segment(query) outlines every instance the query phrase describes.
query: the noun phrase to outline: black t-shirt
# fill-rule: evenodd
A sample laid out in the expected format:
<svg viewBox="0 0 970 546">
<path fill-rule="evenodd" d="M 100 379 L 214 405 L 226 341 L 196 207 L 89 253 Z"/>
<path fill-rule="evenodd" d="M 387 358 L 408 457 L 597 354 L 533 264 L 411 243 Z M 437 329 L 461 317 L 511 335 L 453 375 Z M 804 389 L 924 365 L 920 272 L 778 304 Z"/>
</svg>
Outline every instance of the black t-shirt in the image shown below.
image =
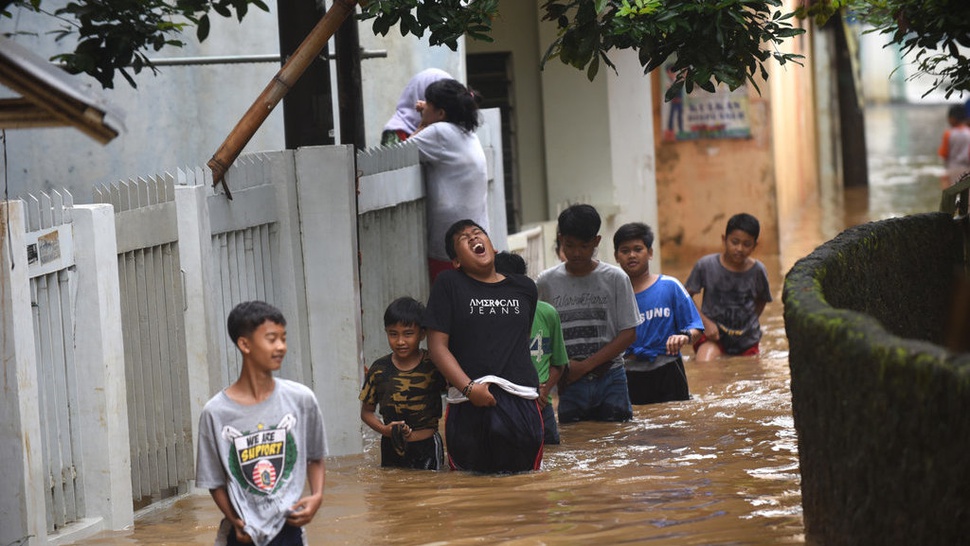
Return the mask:
<svg viewBox="0 0 970 546">
<path fill-rule="evenodd" d="M 531 330 L 537 299 L 537 289 L 533 281 L 524 275 L 507 275 L 505 279 L 497 283 L 484 283 L 471 278 L 460 271 L 445 271 L 438 276 L 432 288 L 422 326 L 449 334 L 449 348 L 466 374 L 473 379 L 488 375 L 494 375 L 519 385 L 537 388 L 539 384 L 537 372 L 531 361 L 529 345 Z"/>
</svg>

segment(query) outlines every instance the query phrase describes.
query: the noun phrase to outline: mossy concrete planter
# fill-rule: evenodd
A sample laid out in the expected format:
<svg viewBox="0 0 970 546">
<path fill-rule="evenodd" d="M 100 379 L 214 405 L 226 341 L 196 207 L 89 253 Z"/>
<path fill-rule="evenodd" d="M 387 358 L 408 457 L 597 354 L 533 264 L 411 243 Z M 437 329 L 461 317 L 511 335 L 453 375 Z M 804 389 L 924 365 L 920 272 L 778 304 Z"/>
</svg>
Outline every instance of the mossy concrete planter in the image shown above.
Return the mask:
<svg viewBox="0 0 970 546">
<path fill-rule="evenodd" d="M 941 347 L 953 293 L 953 281 L 962 261 L 963 227 L 948 215 L 939 213 L 910 216 L 851 228 L 794 265 L 786 278 L 783 297 L 785 323 L 789 344 L 794 423 L 798 436 L 806 538 L 812 544 L 970 544 L 970 354 L 954 354 Z"/>
</svg>

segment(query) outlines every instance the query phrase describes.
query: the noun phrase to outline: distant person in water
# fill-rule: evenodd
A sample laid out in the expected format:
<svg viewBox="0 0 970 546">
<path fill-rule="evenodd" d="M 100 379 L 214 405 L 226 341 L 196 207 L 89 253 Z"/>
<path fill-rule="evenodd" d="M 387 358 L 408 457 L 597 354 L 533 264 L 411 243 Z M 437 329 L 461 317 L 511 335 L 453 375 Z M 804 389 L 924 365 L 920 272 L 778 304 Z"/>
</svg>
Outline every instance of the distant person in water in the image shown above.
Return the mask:
<svg viewBox="0 0 970 546">
<path fill-rule="evenodd" d="M 722 236 L 723 251 L 702 257 L 694 266 L 686 282 L 686 288 L 692 296 L 703 293 L 700 313 L 704 326 L 704 333 L 693 344 L 698 361 L 714 360 L 722 355 L 754 355 L 760 352 L 759 343 L 762 335 L 759 319 L 766 304 L 772 300 L 765 265 L 750 256 L 757 246 L 761 225 L 753 215 L 741 213 L 731 217 Z"/>
<path fill-rule="evenodd" d="M 967 124 L 967 111 L 963 105 L 954 105 L 948 109 L 948 120 L 949 128 L 944 132 L 938 154 L 944 161 L 946 172 L 944 184 L 947 188 L 959 181 L 963 174 L 970 170 L 970 128 Z"/>
</svg>

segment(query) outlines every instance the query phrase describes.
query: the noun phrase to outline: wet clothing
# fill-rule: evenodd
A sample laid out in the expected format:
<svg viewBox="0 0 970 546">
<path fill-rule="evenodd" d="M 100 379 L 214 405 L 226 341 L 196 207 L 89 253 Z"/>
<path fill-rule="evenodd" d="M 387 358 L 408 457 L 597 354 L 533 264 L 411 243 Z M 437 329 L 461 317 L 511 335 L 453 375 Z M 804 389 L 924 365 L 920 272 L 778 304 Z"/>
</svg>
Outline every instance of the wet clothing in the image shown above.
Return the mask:
<svg viewBox="0 0 970 546">
<path fill-rule="evenodd" d="M 574 276 L 567 273 L 564 262 L 541 273 L 537 281 L 540 298 L 553 306 L 559 314 L 567 353 L 570 360 L 584 360 L 614 339 L 623 330 L 636 327 L 641 321 L 629 277 L 618 267 L 601 262 L 586 276 Z M 559 414 L 560 422 L 588 419 L 605 420 L 628 420 L 632 415 L 626 388 L 626 378 L 623 372 L 623 354 L 618 354 L 613 360 L 606 363 L 583 378 L 559 390 Z M 623 395 L 614 393 L 614 382 L 622 383 Z M 608 379 L 606 372 L 614 369 L 619 370 L 620 374 L 609 374 Z M 585 380 L 581 388 L 573 388 Z"/>
<path fill-rule="evenodd" d="M 471 219 L 488 232 L 489 226 L 487 203 L 487 172 L 484 151 L 476 134 L 446 121 L 430 124 L 407 140 L 417 143 L 420 160 L 424 168 L 428 230 L 427 249 L 429 258 L 451 262 L 445 250 L 444 236 L 454 222 L 464 219 Z"/>
<path fill-rule="evenodd" d="M 532 339 L 530 347 L 532 360 L 539 377 L 540 384 L 546 384 L 549 380 L 551 366 L 562 368 L 568 364 L 568 359 L 563 338 L 558 312 L 549 303 L 539 300 L 537 304 L 537 308 L 531 331 Z M 560 444 L 559 434 L 552 403 L 552 395 L 548 394 L 546 399 L 547 405 L 541 408 L 543 420 L 544 444 Z"/>
<path fill-rule="evenodd" d="M 626 371 L 631 404 L 637 405 L 686 400 L 690 399 L 688 383 L 682 357 L 678 356 L 674 357 L 663 356 L 657 358 L 666 362 L 664 365 L 647 371 Z"/>
<path fill-rule="evenodd" d="M 246 524 L 245 530 L 258 546 L 266 546 L 284 527 L 287 510 L 302 497 L 306 480 L 306 461 L 322 460 L 326 452 L 323 419 L 313 391 L 301 384 L 277 377 L 272 394 L 265 401 L 251 405 L 242 405 L 233 401 L 221 390 L 204 407 L 200 417 L 196 477 L 196 486 L 206 489 L 226 488 L 233 507 Z"/>
<path fill-rule="evenodd" d="M 625 370 L 621 367 L 607 369 L 601 374 L 589 373 L 562 390 L 560 382 L 559 423 L 565 423 L 585 420 L 608 421 L 626 421 L 632 418 L 632 408 L 629 395 Z"/>
<path fill-rule="evenodd" d="M 381 467 L 394 467 L 421 470 L 440 470 L 444 462 L 444 453 L 443 442 L 439 432 L 435 431 L 433 435 L 427 439 L 413 442 L 404 442 L 404 453 L 400 453 L 396 450 L 390 437 L 381 436 Z"/>
<path fill-rule="evenodd" d="M 742 352 L 731 356 L 752 356 L 760 354 L 760 342 L 759 342 Z M 709 341 L 707 337 L 702 333 L 694 344 L 693 347 L 696 353 L 700 348 L 700 346 Z M 715 341 L 722 353 L 728 354 L 720 340 Z"/>
<path fill-rule="evenodd" d="M 289 524 L 285 524 L 278 534 L 266 546 L 303 546 L 307 544 L 303 528 L 295 526 Z M 248 543 L 239 542 L 231 525 L 229 525 L 229 529 L 227 533 L 225 542 L 226 546 L 248 546 Z"/>
<path fill-rule="evenodd" d="M 678 280 L 667 275 L 659 275 L 654 283 L 636 294 L 637 304 L 643 321 L 637 328 L 636 340 L 627 351 L 625 364 L 631 403 L 635 405 L 689 399 L 689 390 L 681 356 L 667 355 L 666 342 L 671 335 L 688 334 L 691 329 L 703 330 L 703 322 L 690 296 Z"/>
<path fill-rule="evenodd" d="M 701 312 L 718 325 L 720 344 L 725 353 L 731 355 L 739 355 L 760 342 L 762 333 L 756 308 L 759 302 L 772 302 L 765 266 L 757 259 L 751 268 L 743 272 L 730 271 L 720 263 L 720 254 L 711 254 L 700 258 L 693 268 L 685 285 L 689 293 L 694 294 L 703 291 Z"/>
<path fill-rule="evenodd" d="M 489 473 L 511 473 L 538 470 L 541 464 L 543 441 L 543 430 L 542 419 L 536 400 L 519 397 L 495 385 L 490 385 L 490 392 L 496 400 L 496 406 L 478 407 L 469 402 L 448 405 L 445 423 L 449 462 L 452 469 Z"/>
<path fill-rule="evenodd" d="M 433 284 L 422 326 L 449 335 L 448 348 L 466 375 L 474 379 L 492 375 L 510 382 L 519 389 L 531 392 L 532 400 L 510 393 L 494 384 L 489 387 L 497 402 L 496 406 L 480 408 L 469 402 L 449 404 L 446 415 L 446 439 L 450 464 L 455 469 L 483 472 L 515 472 L 537 469 L 541 461 L 543 428 L 538 406 L 534 399 L 539 381 L 529 353 L 530 332 L 537 301 L 535 284 L 525 275 L 508 275 L 498 283 L 484 283 L 471 278 L 459 270 L 442 272 Z"/>
<path fill-rule="evenodd" d="M 442 409 L 442 394 L 445 389 L 445 380 L 425 352 L 417 366 L 411 370 L 400 370 L 394 364 L 390 354 L 375 361 L 368 370 L 359 398 L 363 403 L 377 406 L 385 424 L 403 420 L 412 430 L 431 429 L 437 431 Z M 381 466 L 386 467 L 395 466 L 399 467 L 438 470 L 444 458 L 436 452 L 433 437 L 417 442 L 404 442 L 404 453 L 396 454 L 389 437 L 381 437 Z"/>
</svg>

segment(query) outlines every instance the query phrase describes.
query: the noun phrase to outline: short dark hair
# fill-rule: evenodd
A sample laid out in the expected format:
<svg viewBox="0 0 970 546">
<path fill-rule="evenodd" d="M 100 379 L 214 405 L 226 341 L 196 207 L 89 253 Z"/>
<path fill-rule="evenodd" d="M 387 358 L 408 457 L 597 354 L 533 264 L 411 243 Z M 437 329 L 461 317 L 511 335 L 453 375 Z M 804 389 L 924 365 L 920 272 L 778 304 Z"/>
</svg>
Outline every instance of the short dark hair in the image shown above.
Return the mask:
<svg viewBox="0 0 970 546">
<path fill-rule="evenodd" d="M 647 249 L 651 249 L 654 239 L 654 235 L 650 227 L 644 223 L 640 222 L 632 222 L 620 226 L 616 231 L 613 237 L 614 252 L 616 252 L 622 243 L 633 240 L 638 240 L 643 242 Z"/>
<path fill-rule="evenodd" d="M 966 121 L 967 117 L 967 110 L 965 106 L 961 104 L 957 105 L 952 105 L 948 110 L 948 117 L 958 122 Z"/>
<path fill-rule="evenodd" d="M 425 310 L 425 305 L 409 296 L 404 296 L 396 299 L 389 304 L 386 309 L 384 315 L 384 324 L 385 328 L 399 323 L 406 326 L 413 325 L 420 326 Z"/>
<path fill-rule="evenodd" d="M 240 337 L 249 336 L 267 320 L 281 326 L 286 326 L 286 320 L 281 311 L 274 306 L 263 301 L 255 300 L 237 304 L 230 312 L 227 319 L 227 331 L 234 345 Z"/>
<path fill-rule="evenodd" d="M 503 275 L 515 274 L 524 275 L 527 273 L 527 266 L 523 257 L 517 254 L 511 253 L 507 251 L 502 251 L 496 254 L 494 262 L 496 271 Z"/>
<path fill-rule="evenodd" d="M 464 219 L 455 222 L 450 226 L 445 235 L 445 248 L 447 256 L 454 261 L 456 254 L 454 243 L 454 236 L 467 227 L 475 227 L 481 230 L 487 237 L 487 231 L 474 221 L 470 219 Z"/>
<path fill-rule="evenodd" d="M 593 206 L 586 204 L 577 204 L 568 207 L 559 214 L 558 219 L 558 232 L 563 236 L 569 236 L 577 238 L 584 241 L 589 241 L 595 238 L 599 231 L 601 224 L 601 217 Z"/>
<path fill-rule="evenodd" d="M 753 215 L 746 213 L 737 213 L 728 220 L 725 232 L 725 235 L 729 235 L 733 231 L 740 230 L 752 236 L 756 242 L 760 234 L 760 223 Z"/>
</svg>

